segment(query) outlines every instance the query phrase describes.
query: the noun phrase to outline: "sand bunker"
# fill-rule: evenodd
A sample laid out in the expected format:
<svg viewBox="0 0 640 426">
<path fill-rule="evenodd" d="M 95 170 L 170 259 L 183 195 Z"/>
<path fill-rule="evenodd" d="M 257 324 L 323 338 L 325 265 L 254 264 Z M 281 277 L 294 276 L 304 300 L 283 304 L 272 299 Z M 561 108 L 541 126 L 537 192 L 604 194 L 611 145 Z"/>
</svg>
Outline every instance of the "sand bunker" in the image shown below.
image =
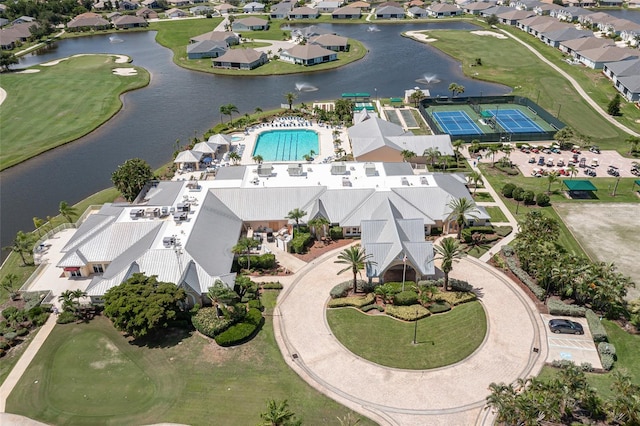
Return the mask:
<svg viewBox="0 0 640 426">
<path fill-rule="evenodd" d="M 70 57 L 94 56 L 108 56 L 115 57 L 115 63 L 128 63 L 132 61 L 128 56 L 124 55 L 110 54 L 77 54 Z M 41 64 L 43 66 L 52 66 L 56 65 L 65 60 L 70 59 L 68 57 Z"/>
<path fill-rule="evenodd" d="M 508 37 L 502 34 L 491 31 L 471 31 L 472 34 L 483 36 L 491 36 L 500 39 L 507 39 Z"/>
<path fill-rule="evenodd" d="M 5 101 L 7 94 L 5 90 L 0 87 L 0 105 Z"/>
<path fill-rule="evenodd" d="M 413 31 L 407 31 L 405 34 L 409 37 L 413 38 L 418 41 L 429 43 L 432 42 L 437 41 L 437 39 L 429 37 L 429 35 L 424 33 Z"/>
<path fill-rule="evenodd" d="M 16 74 L 31 74 L 40 72 L 42 70 L 36 69 L 27 69 L 25 70 L 16 72 Z"/>
<path fill-rule="evenodd" d="M 63 61 L 70 59 L 67 57 L 68 58 L 63 58 L 49 62 L 40 64 L 42 66 L 48 67 L 50 66 L 54 66 L 58 64 Z"/>
<path fill-rule="evenodd" d="M 112 70 L 113 74 L 121 76 L 132 76 L 137 75 L 137 70 L 133 68 L 115 68 Z"/>
</svg>

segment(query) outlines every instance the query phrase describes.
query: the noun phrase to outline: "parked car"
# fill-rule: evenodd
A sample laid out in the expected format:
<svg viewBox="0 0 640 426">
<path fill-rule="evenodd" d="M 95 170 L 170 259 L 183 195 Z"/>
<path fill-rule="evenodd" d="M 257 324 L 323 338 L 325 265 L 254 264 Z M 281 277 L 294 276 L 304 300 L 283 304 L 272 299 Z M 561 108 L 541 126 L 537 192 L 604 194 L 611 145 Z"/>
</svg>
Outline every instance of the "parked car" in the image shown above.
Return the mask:
<svg viewBox="0 0 640 426">
<path fill-rule="evenodd" d="M 543 175 L 543 174 L 542 170 L 538 168 L 534 168 L 531 173 L 531 176 L 534 177 L 542 177 Z"/>
<path fill-rule="evenodd" d="M 635 176 L 640 176 L 640 163 L 636 162 L 633 162 L 632 165 L 631 169 L 631 173 Z"/>
<path fill-rule="evenodd" d="M 536 159 L 535 156 L 532 156 L 528 161 L 529 164 L 534 164 L 536 163 Z"/>
<path fill-rule="evenodd" d="M 553 319 L 549 321 L 549 328 L 553 333 L 560 334 L 560 333 L 567 334 L 572 334 L 581 335 L 585 333 L 581 324 L 570 320 L 560 319 Z"/>
<path fill-rule="evenodd" d="M 585 167 L 584 172 L 584 174 L 592 177 L 596 177 L 597 173 L 596 172 L 593 168 L 589 167 Z"/>
<path fill-rule="evenodd" d="M 594 145 L 589 148 L 589 151 L 593 153 L 600 154 L 600 150 L 599 147 Z"/>
<path fill-rule="evenodd" d="M 537 164 L 541 166 L 544 166 L 545 164 L 545 158 L 544 156 L 540 156 Z"/>
<path fill-rule="evenodd" d="M 551 158 L 549 158 L 546 163 L 546 166 L 549 167 L 553 167 L 554 165 L 554 160 Z"/>
<path fill-rule="evenodd" d="M 565 163 L 563 159 L 559 159 L 557 163 L 556 163 L 558 167 L 564 167 L 565 165 Z"/>
<path fill-rule="evenodd" d="M 607 171 L 608 174 L 615 177 L 619 177 L 620 175 L 618 168 L 614 166 L 609 166 L 608 170 Z"/>
</svg>

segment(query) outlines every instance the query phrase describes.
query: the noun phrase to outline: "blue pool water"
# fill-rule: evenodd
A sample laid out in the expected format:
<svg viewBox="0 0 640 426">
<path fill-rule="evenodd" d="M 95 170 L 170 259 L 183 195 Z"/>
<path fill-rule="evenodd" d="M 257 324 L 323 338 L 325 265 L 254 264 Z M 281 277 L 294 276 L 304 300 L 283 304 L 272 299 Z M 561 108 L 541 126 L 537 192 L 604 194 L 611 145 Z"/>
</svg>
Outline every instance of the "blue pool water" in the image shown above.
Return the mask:
<svg viewBox="0 0 640 426">
<path fill-rule="evenodd" d="M 231 141 L 234 142 L 238 142 L 243 140 L 245 138 L 241 136 L 232 136 Z"/>
<path fill-rule="evenodd" d="M 310 130 L 298 129 L 296 130 L 273 130 L 264 132 L 259 135 L 256 141 L 252 156 L 261 155 L 264 161 L 299 161 L 303 160 L 305 155 L 310 153 L 312 150 L 319 155 L 319 142 L 317 132 Z"/>
</svg>

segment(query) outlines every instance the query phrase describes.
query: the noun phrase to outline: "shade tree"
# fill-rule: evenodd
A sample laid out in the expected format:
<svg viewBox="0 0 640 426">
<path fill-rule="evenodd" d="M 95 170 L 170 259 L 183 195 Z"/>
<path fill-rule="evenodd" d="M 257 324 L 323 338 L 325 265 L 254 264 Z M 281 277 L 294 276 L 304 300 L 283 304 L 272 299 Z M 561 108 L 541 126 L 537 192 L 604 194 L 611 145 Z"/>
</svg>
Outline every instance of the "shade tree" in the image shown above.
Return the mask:
<svg viewBox="0 0 640 426">
<path fill-rule="evenodd" d="M 146 161 L 139 158 L 134 158 L 126 161 L 115 170 L 112 174 L 111 179 L 114 185 L 127 201 L 132 202 L 138 195 L 147 183 L 152 179 L 154 175 L 149 165 Z"/>
</svg>

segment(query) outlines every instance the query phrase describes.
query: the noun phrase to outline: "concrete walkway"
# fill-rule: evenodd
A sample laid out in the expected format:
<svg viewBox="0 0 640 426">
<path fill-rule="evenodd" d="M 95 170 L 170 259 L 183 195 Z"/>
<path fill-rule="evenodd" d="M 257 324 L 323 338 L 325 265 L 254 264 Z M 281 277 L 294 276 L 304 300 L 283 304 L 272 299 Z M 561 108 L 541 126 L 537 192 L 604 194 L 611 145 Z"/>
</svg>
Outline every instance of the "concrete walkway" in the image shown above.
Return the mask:
<svg viewBox="0 0 640 426">
<path fill-rule="evenodd" d="M 529 298 L 505 276 L 493 268 L 473 258 L 467 258 L 456 264 L 451 276 L 474 283 L 481 295 L 480 299 L 487 312 L 488 322 L 487 336 L 479 349 L 471 356 L 458 364 L 438 369 L 423 371 L 403 370 L 379 366 L 354 355 L 335 339 L 326 321 L 325 310 L 330 288 L 349 278 L 345 275 L 336 275 L 341 266 L 334 263 L 338 251 L 333 251 L 312 262 L 299 271 L 293 282 L 281 295 L 274 313 L 275 336 L 284 358 L 291 368 L 316 389 L 354 410 L 382 424 L 397 425 L 454 425 L 491 424 L 493 417 L 490 410 L 483 410 L 490 383 L 495 382 L 511 383 L 518 378 L 537 374 L 544 363 L 547 351 L 546 340 L 541 332 L 542 322 Z"/>
</svg>

